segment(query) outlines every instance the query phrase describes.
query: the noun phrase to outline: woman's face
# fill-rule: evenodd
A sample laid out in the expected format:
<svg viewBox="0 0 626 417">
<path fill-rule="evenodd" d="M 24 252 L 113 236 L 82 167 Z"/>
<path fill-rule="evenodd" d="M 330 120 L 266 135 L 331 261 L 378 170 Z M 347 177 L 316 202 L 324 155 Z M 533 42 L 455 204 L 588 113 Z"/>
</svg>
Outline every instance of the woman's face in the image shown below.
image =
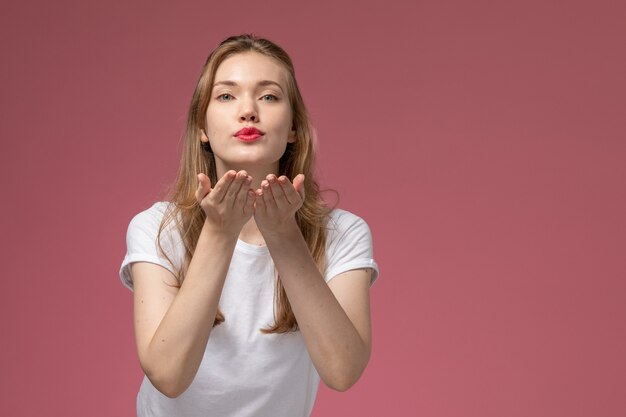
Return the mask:
<svg viewBox="0 0 626 417">
<path fill-rule="evenodd" d="M 218 173 L 222 173 L 230 169 L 256 169 L 260 168 L 276 173 L 279 159 L 284 153 L 288 142 L 295 142 L 295 133 L 292 129 L 292 112 L 287 90 L 287 72 L 277 60 L 255 52 L 246 52 L 229 57 L 221 63 L 217 70 L 206 115 L 206 136 L 201 137 L 204 142 L 209 141 L 215 157 Z M 241 133 L 242 128 L 254 128 L 261 132 L 259 136 L 250 131 Z"/>
</svg>

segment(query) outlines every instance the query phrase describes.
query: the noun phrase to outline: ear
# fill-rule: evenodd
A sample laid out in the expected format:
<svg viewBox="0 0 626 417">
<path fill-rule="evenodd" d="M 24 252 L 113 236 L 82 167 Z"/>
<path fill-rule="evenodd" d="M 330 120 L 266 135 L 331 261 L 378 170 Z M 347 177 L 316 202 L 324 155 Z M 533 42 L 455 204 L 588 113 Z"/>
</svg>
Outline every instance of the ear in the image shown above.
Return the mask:
<svg viewBox="0 0 626 417">
<path fill-rule="evenodd" d="M 204 142 L 209 142 L 209 140 L 204 130 L 202 128 L 201 131 L 201 141 Z"/>
<path fill-rule="evenodd" d="M 296 133 L 295 126 L 294 128 L 293 126 L 288 135 L 288 143 L 292 143 L 296 142 Z"/>
</svg>

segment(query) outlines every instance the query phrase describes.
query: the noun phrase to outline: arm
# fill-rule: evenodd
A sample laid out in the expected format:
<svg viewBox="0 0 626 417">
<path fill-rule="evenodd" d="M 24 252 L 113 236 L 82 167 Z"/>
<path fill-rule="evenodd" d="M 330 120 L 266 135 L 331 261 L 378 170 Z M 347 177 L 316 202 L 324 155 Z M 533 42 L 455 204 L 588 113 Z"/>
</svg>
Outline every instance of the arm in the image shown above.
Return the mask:
<svg viewBox="0 0 626 417">
<path fill-rule="evenodd" d="M 339 275 L 327 284 L 318 270 L 295 220 L 295 211 L 301 206 L 302 198 L 295 190 L 303 181 L 297 177 L 294 181 L 295 189 L 287 180 L 279 184 L 275 179 L 269 182 L 269 186 L 257 191 L 257 204 L 255 218 L 273 258 L 313 362 L 324 383 L 332 389 L 345 391 L 357 381 L 368 363 L 371 347 L 369 301 L 370 269 L 352 270 Z"/>
<path fill-rule="evenodd" d="M 154 386 L 166 396 L 173 398 L 185 391 L 194 379 L 202 359 L 216 314 L 219 300 L 240 229 L 252 215 L 253 199 L 248 196 L 249 177 L 244 173 L 235 178 L 234 171 L 225 175 L 210 193 L 202 183 L 197 195 L 207 216 L 185 278 L 179 290 L 173 287 L 177 284 L 175 277 L 163 267 L 145 262 L 139 262 L 132 265 L 134 288 L 135 331 L 138 353 L 142 368 Z M 204 184 L 209 180 L 204 177 Z"/>
</svg>

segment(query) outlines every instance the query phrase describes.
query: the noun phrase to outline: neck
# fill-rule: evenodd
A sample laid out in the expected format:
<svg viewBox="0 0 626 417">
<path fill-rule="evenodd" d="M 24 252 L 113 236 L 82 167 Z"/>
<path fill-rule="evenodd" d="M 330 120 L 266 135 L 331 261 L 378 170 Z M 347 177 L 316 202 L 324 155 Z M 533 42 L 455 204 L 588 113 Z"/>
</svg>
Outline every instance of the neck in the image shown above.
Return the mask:
<svg viewBox="0 0 626 417">
<path fill-rule="evenodd" d="M 265 242 L 263 237 L 256 224 L 254 217 L 251 217 L 249 221 L 244 225 L 239 235 L 239 239 L 245 242 L 253 245 L 264 246 Z"/>
</svg>

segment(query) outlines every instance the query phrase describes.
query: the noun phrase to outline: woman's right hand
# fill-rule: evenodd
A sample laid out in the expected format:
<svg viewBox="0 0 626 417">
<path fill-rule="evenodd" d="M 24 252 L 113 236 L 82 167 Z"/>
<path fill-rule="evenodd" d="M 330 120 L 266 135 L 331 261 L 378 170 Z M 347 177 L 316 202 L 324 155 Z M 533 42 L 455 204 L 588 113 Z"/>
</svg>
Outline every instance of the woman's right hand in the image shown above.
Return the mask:
<svg viewBox="0 0 626 417">
<path fill-rule="evenodd" d="M 249 188 L 253 178 L 244 171 L 236 172 L 230 169 L 211 189 L 210 179 L 203 173 L 197 175 L 199 183 L 195 196 L 206 216 L 205 222 L 214 230 L 238 236 L 245 223 L 250 219 L 254 212 L 255 192 Z"/>
</svg>

